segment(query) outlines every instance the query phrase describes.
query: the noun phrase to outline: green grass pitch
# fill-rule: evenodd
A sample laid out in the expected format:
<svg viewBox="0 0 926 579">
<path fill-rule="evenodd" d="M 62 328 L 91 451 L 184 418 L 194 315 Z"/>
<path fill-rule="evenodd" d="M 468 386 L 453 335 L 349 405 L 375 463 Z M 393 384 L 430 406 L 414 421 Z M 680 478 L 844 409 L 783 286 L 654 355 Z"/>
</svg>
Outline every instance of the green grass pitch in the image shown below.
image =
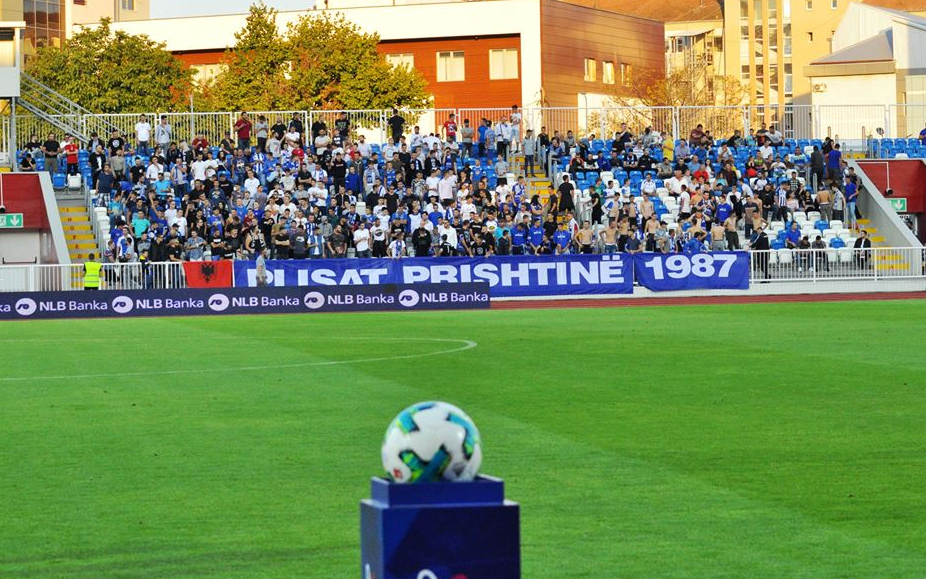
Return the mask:
<svg viewBox="0 0 926 579">
<path fill-rule="evenodd" d="M 505 478 L 508 497 L 521 503 L 524 579 L 632 578 L 637 579 L 920 579 L 926 576 L 926 308 L 923 301 L 831 303 L 160 319 L 4 323 L 0 333 L 0 577 L 12 579 L 343 579 L 360 577 L 358 501 L 369 494 L 369 477 L 380 473 L 379 444 L 387 424 L 401 408 L 418 401 L 440 399 L 459 405 L 471 415 L 483 433 L 484 472 Z"/>
</svg>

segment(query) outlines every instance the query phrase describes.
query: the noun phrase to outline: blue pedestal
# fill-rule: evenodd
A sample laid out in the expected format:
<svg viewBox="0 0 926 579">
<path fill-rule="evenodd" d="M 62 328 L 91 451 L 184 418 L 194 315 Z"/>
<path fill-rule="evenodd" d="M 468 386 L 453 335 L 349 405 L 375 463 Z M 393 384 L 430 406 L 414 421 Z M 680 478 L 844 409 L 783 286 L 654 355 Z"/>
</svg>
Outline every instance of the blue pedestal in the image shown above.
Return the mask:
<svg viewBox="0 0 926 579">
<path fill-rule="evenodd" d="M 361 500 L 361 521 L 362 579 L 520 579 L 520 549 L 519 504 L 504 499 L 504 484 L 502 480 L 480 475 L 474 482 L 465 483 L 395 484 L 380 478 L 373 478 L 371 484 L 371 499 Z"/>
</svg>

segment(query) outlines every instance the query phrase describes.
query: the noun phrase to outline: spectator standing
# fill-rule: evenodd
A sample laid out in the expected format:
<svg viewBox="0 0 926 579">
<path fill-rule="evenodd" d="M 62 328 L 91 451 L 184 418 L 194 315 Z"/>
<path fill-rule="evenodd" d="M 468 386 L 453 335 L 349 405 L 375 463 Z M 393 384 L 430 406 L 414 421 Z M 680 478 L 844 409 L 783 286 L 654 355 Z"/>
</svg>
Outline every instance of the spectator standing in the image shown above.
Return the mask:
<svg viewBox="0 0 926 579">
<path fill-rule="evenodd" d="M 42 152 L 45 158 L 45 170 L 51 173 L 58 173 L 60 169 L 58 165 L 58 156 L 62 147 L 52 132 L 44 142 L 41 147 Z"/>
<path fill-rule="evenodd" d="M 857 182 L 853 179 L 846 179 L 845 186 L 846 216 L 846 223 L 849 227 L 854 229 L 857 225 L 856 212 L 858 193 L 858 187 Z"/>
<path fill-rule="evenodd" d="M 826 165 L 827 169 L 827 177 L 832 181 L 838 181 L 842 176 L 842 170 L 841 166 L 842 162 L 842 154 L 840 149 L 840 145 L 836 143 L 831 151 L 827 155 Z"/>
<path fill-rule="evenodd" d="M 139 116 L 139 121 L 135 124 L 136 142 L 136 152 L 143 156 L 149 156 L 150 152 L 149 147 L 152 128 L 145 114 Z"/>
<path fill-rule="evenodd" d="M 521 144 L 521 134 L 522 114 L 519 109 L 518 105 L 512 105 L 509 117 L 510 133 L 509 140 L 511 144 L 512 152 L 519 152 Z"/>
<path fill-rule="evenodd" d="M 242 112 L 233 127 L 237 136 L 237 145 L 239 149 L 250 149 L 250 139 L 253 126 L 249 118 L 248 113 Z"/>
<path fill-rule="evenodd" d="M 66 162 L 67 172 L 68 175 L 78 175 L 78 152 L 80 148 L 75 137 L 71 136 L 67 136 L 67 141 L 63 148 Z"/>
<path fill-rule="evenodd" d="M 404 129 L 406 122 L 404 118 L 399 113 L 397 108 L 393 108 L 392 115 L 387 122 L 390 128 L 391 135 L 394 142 L 398 143 L 404 133 Z"/>
<path fill-rule="evenodd" d="M 536 154 L 537 154 L 538 142 L 536 138 L 534 138 L 532 130 L 528 129 L 525 134 L 524 139 L 521 145 L 521 151 L 523 152 L 525 159 L 524 173 L 529 176 L 534 176 L 535 172 L 534 166 Z"/>
<path fill-rule="evenodd" d="M 161 115 L 159 123 L 155 128 L 155 141 L 158 147 L 163 151 L 167 151 L 173 139 L 173 131 L 172 126 L 169 124 L 167 115 Z"/>
<path fill-rule="evenodd" d="M 257 121 L 254 126 L 254 130 L 257 141 L 257 147 L 262 152 L 267 152 L 267 144 L 270 132 L 270 129 L 268 121 L 265 115 L 259 115 Z"/>
</svg>

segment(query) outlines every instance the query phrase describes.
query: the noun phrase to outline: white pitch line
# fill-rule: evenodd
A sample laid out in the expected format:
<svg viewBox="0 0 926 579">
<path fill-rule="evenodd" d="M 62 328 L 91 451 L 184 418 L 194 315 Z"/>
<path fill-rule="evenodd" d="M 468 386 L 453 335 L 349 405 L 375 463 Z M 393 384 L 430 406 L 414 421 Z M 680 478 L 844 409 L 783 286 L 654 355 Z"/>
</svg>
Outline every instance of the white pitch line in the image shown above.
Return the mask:
<svg viewBox="0 0 926 579">
<path fill-rule="evenodd" d="M 301 363 L 252 366 L 222 367 L 218 368 L 202 369 L 156 370 L 140 372 L 121 372 L 82 374 L 54 375 L 19 377 L 0 377 L 0 382 L 18 382 L 38 380 L 83 379 L 129 377 L 143 376 L 196 374 L 213 372 L 250 371 L 283 368 L 297 368 L 317 366 L 326 366 L 420 358 L 460 352 L 477 347 L 478 343 L 472 340 L 432 338 L 377 338 L 384 340 L 413 340 L 435 342 L 448 342 L 464 344 L 462 346 L 450 349 L 424 353 L 358 359 L 354 360 L 339 360 Z"/>
</svg>

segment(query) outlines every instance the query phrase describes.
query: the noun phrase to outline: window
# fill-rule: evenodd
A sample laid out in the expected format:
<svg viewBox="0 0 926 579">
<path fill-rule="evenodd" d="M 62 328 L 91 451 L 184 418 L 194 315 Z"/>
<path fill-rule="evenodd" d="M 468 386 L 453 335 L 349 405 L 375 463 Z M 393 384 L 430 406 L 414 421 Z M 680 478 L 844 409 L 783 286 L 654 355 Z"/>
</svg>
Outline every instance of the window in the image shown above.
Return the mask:
<svg viewBox="0 0 926 579">
<path fill-rule="evenodd" d="M 410 70 L 414 68 L 414 55 L 409 53 L 403 54 L 389 54 L 385 55 L 386 60 L 391 66 L 396 68 L 404 66 Z"/>
<path fill-rule="evenodd" d="M 836 10 L 834 9 L 838 9 L 838 0 L 831 0 L 831 9 Z"/>
<path fill-rule="evenodd" d="M 632 78 L 632 65 L 624 63 L 621 63 L 620 67 L 621 79 L 621 86 L 626 87 L 631 86 Z"/>
<path fill-rule="evenodd" d="M 450 51 L 446 52 L 437 52 L 437 82 L 443 82 L 461 81 L 465 80 L 464 51 Z"/>
<path fill-rule="evenodd" d="M 597 64 L 595 59 L 584 58 L 584 80 L 588 82 L 597 82 Z"/>
<path fill-rule="evenodd" d="M 121 8 L 122 10 L 133 11 L 135 10 L 135 0 L 121 0 Z"/>
<path fill-rule="evenodd" d="M 491 80 L 514 79 L 518 79 L 518 51 L 515 49 L 494 49 L 489 51 L 489 77 Z"/>
<path fill-rule="evenodd" d="M 603 74 L 602 81 L 606 84 L 615 84 L 615 70 L 614 63 L 610 61 L 605 61 L 603 64 Z"/>
<path fill-rule="evenodd" d="M 807 35 L 807 41 L 811 43 L 813 42 L 814 38 L 813 32 L 808 32 Z"/>
<path fill-rule="evenodd" d="M 806 0 L 805 6 L 806 8 L 806 10 L 812 10 L 813 8 L 813 1 L 811 0 Z"/>
<path fill-rule="evenodd" d="M 28 59 L 34 56 L 38 48 L 48 46 L 60 47 L 65 37 L 64 24 L 66 7 L 64 2 L 70 0 L 26 0 L 21 4 L 23 11 L 23 19 L 26 24 L 26 28 L 23 32 L 23 50 L 25 58 Z"/>
</svg>

